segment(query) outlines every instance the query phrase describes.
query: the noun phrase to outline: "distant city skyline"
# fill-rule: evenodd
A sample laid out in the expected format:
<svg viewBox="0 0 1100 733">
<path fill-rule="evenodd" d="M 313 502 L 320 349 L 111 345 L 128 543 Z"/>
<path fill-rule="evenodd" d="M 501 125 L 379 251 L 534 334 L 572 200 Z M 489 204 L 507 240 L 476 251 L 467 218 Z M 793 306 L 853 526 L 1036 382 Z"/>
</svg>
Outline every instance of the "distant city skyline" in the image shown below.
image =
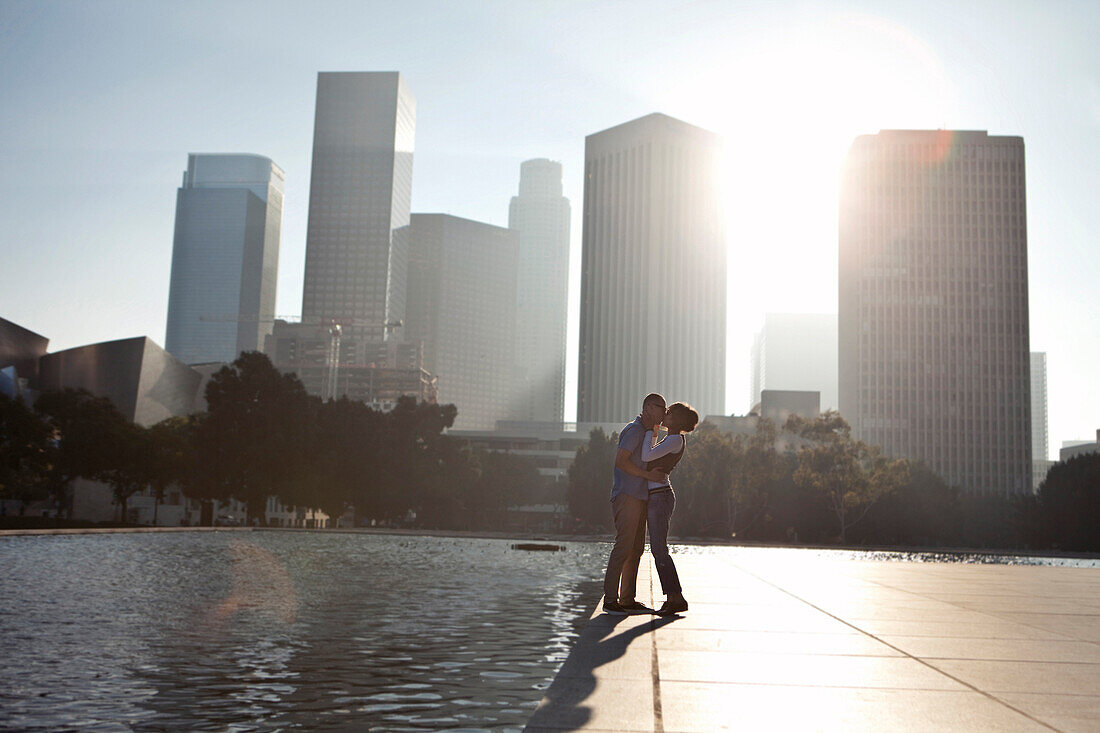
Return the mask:
<svg viewBox="0 0 1100 733">
<path fill-rule="evenodd" d="M 1094 39 L 1100 27 L 1100 6 L 1093 2 L 980 2 L 975 4 L 856 1 L 740 8 L 716 4 L 642 6 L 624 22 L 621 5 L 602 1 L 573 6 L 496 3 L 329 3 L 316 7 L 199 1 L 183 6 L 123 2 L 67 4 L 0 2 L 1 95 L 0 214 L 7 225 L 0 234 L 0 315 L 50 338 L 53 350 L 142 334 L 163 344 L 179 162 L 189 151 L 252 152 L 275 159 L 287 173 L 277 313 L 301 313 L 316 73 L 331 70 L 400 70 L 420 99 L 413 210 L 440 211 L 504 226 L 519 162 L 539 156 L 562 162 L 566 198 L 581 200 L 584 135 L 657 110 L 716 132 L 727 138 L 726 193 L 730 237 L 729 283 L 727 410 L 745 412 L 749 373 L 745 356 L 765 311 L 836 312 L 836 207 L 840 160 L 855 136 L 893 128 L 981 129 L 1026 139 L 1032 349 L 1047 352 L 1050 444 L 1094 434 L 1100 417 L 1100 386 L 1093 376 L 1100 359 L 1100 257 L 1094 247 L 1100 215 L 1092 200 L 1100 175 L 1100 61 Z M 579 311 L 580 216 L 572 220 L 566 414 L 572 418 Z"/>
</svg>

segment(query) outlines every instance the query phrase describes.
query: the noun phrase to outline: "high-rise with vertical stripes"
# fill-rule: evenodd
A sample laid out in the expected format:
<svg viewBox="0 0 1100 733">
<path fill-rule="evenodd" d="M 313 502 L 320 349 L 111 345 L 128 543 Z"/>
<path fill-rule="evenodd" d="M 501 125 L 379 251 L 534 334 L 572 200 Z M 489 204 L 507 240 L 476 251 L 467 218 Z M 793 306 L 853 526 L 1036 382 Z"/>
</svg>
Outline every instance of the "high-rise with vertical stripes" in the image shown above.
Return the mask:
<svg viewBox="0 0 1100 733">
<path fill-rule="evenodd" d="M 350 336 L 383 340 L 385 323 L 404 319 L 415 122 L 416 103 L 398 72 L 322 72 L 318 74 L 302 314 L 304 321 L 337 318 L 349 322 L 344 331 Z"/>
<path fill-rule="evenodd" d="M 977 496 L 1030 492 L 1032 464 L 1025 175 L 1023 139 L 1019 137 L 991 136 L 983 131 L 925 131 L 891 130 L 856 138 L 849 151 L 842 177 L 839 216 L 839 408 L 858 438 L 881 446 L 887 454 L 923 460 L 949 483 Z"/>
<path fill-rule="evenodd" d="M 718 135 L 662 114 L 651 114 L 586 137 L 585 158 L 577 420 L 583 422 L 628 421 L 639 411 L 645 394 L 656 391 L 673 400 L 689 401 L 703 414 L 725 414 L 727 267 L 725 224 L 718 177 L 723 145 Z"/>
</svg>

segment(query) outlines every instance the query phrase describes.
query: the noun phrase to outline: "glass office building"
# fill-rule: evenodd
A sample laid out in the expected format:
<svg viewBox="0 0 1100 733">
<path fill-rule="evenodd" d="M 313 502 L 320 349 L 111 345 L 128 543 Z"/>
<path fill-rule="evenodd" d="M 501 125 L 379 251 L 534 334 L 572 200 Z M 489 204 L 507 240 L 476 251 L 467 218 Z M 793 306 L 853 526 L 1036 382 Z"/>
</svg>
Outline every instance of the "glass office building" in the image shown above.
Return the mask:
<svg viewBox="0 0 1100 733">
<path fill-rule="evenodd" d="M 262 350 L 266 335 L 271 332 L 275 303 L 285 173 L 267 157 L 245 154 L 190 154 L 182 185 L 178 190 L 165 348 L 184 363 L 232 362 L 243 351 Z"/>
</svg>

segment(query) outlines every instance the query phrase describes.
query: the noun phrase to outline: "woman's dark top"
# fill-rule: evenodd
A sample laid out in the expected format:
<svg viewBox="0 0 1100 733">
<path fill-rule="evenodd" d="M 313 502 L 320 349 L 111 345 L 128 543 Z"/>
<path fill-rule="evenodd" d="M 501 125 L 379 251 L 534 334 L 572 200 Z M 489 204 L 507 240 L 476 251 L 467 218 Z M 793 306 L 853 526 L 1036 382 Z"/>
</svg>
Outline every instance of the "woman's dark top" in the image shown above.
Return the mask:
<svg viewBox="0 0 1100 733">
<path fill-rule="evenodd" d="M 686 453 L 686 435 L 681 434 L 675 437 L 681 438 L 682 444 L 678 451 L 670 452 L 647 462 L 646 466 L 648 470 L 660 470 L 669 475 Z M 654 493 L 671 490 L 671 483 L 666 477 L 666 483 L 662 485 L 654 485 L 654 481 L 649 483 L 649 492 Z M 648 440 L 651 433 L 647 433 L 647 437 L 643 440 Z M 665 441 L 674 436 L 666 436 Z M 662 446 L 658 443 L 657 450 Z"/>
</svg>

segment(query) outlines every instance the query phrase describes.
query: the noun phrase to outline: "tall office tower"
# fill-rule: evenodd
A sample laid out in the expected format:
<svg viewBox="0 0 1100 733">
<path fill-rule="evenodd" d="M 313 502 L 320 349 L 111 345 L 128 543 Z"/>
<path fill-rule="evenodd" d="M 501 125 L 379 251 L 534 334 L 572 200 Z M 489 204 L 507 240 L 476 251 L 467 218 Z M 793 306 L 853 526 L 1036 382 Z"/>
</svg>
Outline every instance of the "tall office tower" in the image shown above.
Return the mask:
<svg viewBox="0 0 1100 733">
<path fill-rule="evenodd" d="M 856 138 L 848 154 L 841 188 L 839 218 L 839 408 L 858 438 L 882 446 L 887 454 L 923 460 L 949 483 L 980 495 L 1030 492 L 1032 464 L 1024 149 L 1021 137 L 988 136 L 985 131 L 886 131 Z"/>
<path fill-rule="evenodd" d="M 166 334 L 166 350 L 187 364 L 234 361 L 241 352 L 262 349 L 265 336 L 271 332 L 275 302 L 285 173 L 267 157 L 243 154 L 190 154 L 182 184 L 178 191 Z"/>
<path fill-rule="evenodd" d="M 1049 459 L 1047 380 L 1047 356 L 1045 352 L 1030 352 L 1031 416 L 1033 476 L 1032 488 L 1036 489 L 1045 477 L 1048 470 L 1056 462 Z"/>
<path fill-rule="evenodd" d="M 751 406 L 760 403 L 762 390 L 801 391 L 820 392 L 820 411 L 838 408 L 837 389 L 837 316 L 832 314 L 766 313 L 763 329 L 755 335 L 752 352 L 752 385 Z"/>
<path fill-rule="evenodd" d="M 514 330 L 516 321 L 516 233 L 512 230 L 444 214 L 412 214 L 410 227 L 409 292 L 405 333 L 406 339 L 423 341 L 423 368 L 438 378 L 438 403 L 456 405 L 458 412 L 454 427 L 460 429 L 492 429 L 497 420 L 507 419 L 513 369 Z"/>
<path fill-rule="evenodd" d="M 519 194 L 511 199 L 509 214 L 509 228 L 517 232 L 517 316 L 515 349 L 516 369 L 514 376 L 515 396 L 511 411 L 513 419 L 521 421 L 561 422 L 563 420 L 569 251 L 570 203 L 562 194 L 562 168 L 560 163 L 544 159 L 534 159 L 521 163 Z"/>
<path fill-rule="evenodd" d="M 1030 352 L 1030 372 L 1032 423 L 1032 454 L 1034 460 L 1047 459 L 1049 454 L 1048 431 L 1047 374 L 1047 356 L 1045 352 Z"/>
<path fill-rule="evenodd" d="M 586 137 L 577 419 L 584 422 L 627 421 L 638 412 L 645 394 L 655 391 L 693 404 L 701 414 L 725 414 L 726 307 L 726 243 L 718 180 L 722 143 L 718 135 L 661 114 L 652 114 Z"/>
<path fill-rule="evenodd" d="M 405 313 L 408 242 L 416 102 L 397 72 L 322 72 L 318 74 L 302 315 L 305 322 L 339 318 L 345 322 L 345 339 L 384 340 L 391 332 L 383 324 L 403 320 Z"/>
</svg>

